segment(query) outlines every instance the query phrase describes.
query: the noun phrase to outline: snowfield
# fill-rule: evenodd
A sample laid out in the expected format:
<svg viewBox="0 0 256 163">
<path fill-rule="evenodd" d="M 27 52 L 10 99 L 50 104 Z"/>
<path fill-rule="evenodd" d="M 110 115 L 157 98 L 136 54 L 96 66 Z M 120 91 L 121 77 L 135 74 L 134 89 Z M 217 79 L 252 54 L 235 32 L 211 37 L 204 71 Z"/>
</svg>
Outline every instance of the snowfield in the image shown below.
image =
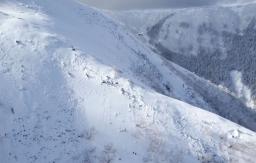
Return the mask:
<svg viewBox="0 0 256 163">
<path fill-rule="evenodd" d="M 202 93 L 206 88 L 200 89 L 188 80 L 194 80 L 206 84 L 204 80 L 199 79 L 180 67 L 166 61 L 155 53 L 121 26 L 99 10 L 84 5 L 74 0 L 10 0 L 0 1 L 0 161 L 4 163 L 85 163 L 113 163 L 117 162 L 128 163 L 146 163 L 179 162 L 183 163 L 202 162 L 254 162 L 256 147 L 255 118 L 253 114 L 245 113 L 238 108 L 219 111 L 219 115 Z M 233 96 L 223 91 L 217 90 L 216 94 L 220 91 L 223 99 L 233 100 Z M 228 106 L 223 100 L 217 108 L 224 108 Z M 238 102 L 234 100 L 234 104 L 239 107 Z M 241 123 L 245 128 L 233 122 Z M 240 74 L 234 73 L 235 78 Z M 211 85 L 213 90 L 218 89 Z"/>
</svg>

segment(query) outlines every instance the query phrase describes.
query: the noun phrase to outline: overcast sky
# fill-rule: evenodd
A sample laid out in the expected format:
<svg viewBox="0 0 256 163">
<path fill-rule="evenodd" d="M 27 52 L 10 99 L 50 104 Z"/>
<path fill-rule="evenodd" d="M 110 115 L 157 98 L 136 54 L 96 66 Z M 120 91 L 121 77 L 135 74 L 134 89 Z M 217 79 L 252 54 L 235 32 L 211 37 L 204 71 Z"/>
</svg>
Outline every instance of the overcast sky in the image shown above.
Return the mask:
<svg viewBox="0 0 256 163">
<path fill-rule="evenodd" d="M 169 8 L 188 7 L 208 5 L 212 5 L 222 0 L 81 0 L 91 5 L 93 5 L 97 7 L 108 9 L 131 9 L 150 8 Z"/>
</svg>

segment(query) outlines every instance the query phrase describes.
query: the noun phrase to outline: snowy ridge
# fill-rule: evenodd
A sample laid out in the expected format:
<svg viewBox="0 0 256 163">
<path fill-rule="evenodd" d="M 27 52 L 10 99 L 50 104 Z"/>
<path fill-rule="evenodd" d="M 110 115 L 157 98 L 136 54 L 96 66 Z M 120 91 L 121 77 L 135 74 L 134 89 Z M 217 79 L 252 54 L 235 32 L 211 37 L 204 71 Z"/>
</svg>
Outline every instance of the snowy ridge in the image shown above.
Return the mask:
<svg viewBox="0 0 256 163">
<path fill-rule="evenodd" d="M 58 1 L 52 1 L 21 0 L 0 2 L 0 146 L 0 160 L 4 162 L 34 163 L 57 162 L 95 162 L 103 163 L 122 162 L 126 163 L 135 162 L 202 162 L 206 161 L 223 162 L 253 162 L 256 144 L 256 137 L 255 133 L 217 115 L 203 110 L 195 106 L 210 108 L 200 95 L 177 74 L 158 56 L 116 24 L 97 10 L 82 5 L 72 0 L 62 0 L 60 6 Z"/>
</svg>

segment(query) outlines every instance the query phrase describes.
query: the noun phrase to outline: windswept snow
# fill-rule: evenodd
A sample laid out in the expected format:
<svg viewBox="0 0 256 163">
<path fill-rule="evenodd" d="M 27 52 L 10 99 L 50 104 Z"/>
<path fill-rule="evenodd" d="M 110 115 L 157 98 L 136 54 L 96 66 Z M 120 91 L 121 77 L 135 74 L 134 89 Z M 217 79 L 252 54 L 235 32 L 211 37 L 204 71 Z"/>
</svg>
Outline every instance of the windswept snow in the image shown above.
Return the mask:
<svg viewBox="0 0 256 163">
<path fill-rule="evenodd" d="M 249 107 L 253 108 L 254 105 L 250 89 L 245 85 L 244 84 L 242 80 L 242 76 L 241 72 L 236 71 L 232 71 L 231 74 L 231 76 L 233 80 L 233 85 L 237 95 L 240 98 L 245 98 L 244 100 L 248 106 Z"/>
<path fill-rule="evenodd" d="M 170 68 L 163 60 L 116 23 L 96 9 L 85 6 L 73 0 L 54 1 L 50 0 L 39 1 L 35 0 L 11 0 L 0 2 L 0 158 L 1 162 L 37 163 L 54 162 L 78 162 L 108 163 L 117 162 L 129 163 L 134 162 L 146 162 L 150 163 L 165 162 L 254 162 L 254 157 L 256 146 L 256 133 L 205 110 L 211 110 L 211 107 L 192 85 L 187 84 L 184 80 L 183 74 Z"/>
</svg>

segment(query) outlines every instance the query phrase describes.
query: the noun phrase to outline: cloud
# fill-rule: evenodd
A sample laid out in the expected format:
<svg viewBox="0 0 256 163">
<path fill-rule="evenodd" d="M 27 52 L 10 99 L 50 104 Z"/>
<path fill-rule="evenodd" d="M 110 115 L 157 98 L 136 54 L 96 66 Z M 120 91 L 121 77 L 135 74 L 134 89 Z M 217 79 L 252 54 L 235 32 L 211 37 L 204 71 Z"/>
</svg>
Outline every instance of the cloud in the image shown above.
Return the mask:
<svg viewBox="0 0 256 163">
<path fill-rule="evenodd" d="M 203 6 L 212 5 L 221 0 L 81 0 L 90 5 L 91 5 L 102 8 L 109 9 L 136 9 L 155 8 L 173 8 L 188 7 Z"/>
</svg>

